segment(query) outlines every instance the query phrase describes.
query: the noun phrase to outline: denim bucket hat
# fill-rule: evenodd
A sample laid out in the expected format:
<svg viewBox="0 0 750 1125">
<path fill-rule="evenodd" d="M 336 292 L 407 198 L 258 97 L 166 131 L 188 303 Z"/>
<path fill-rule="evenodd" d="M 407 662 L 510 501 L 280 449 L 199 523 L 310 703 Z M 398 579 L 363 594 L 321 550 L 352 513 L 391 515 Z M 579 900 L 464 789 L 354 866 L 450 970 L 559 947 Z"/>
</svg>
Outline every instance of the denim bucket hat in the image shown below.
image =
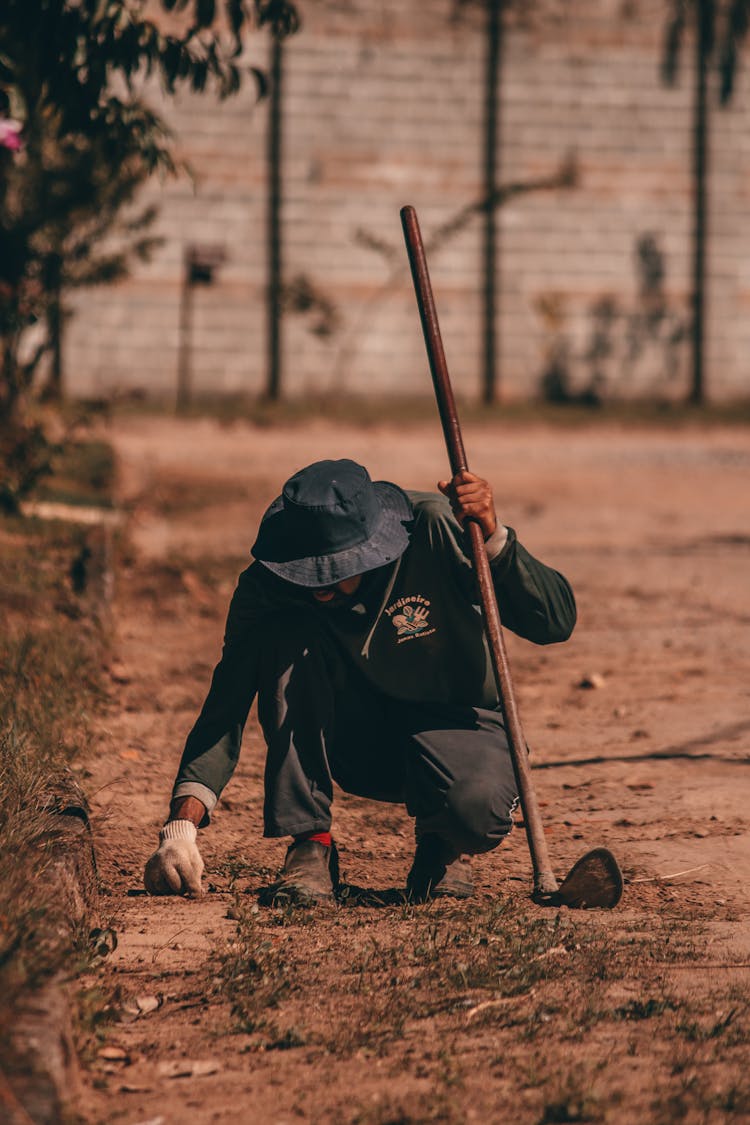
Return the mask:
<svg viewBox="0 0 750 1125">
<path fill-rule="evenodd" d="M 383 481 L 373 482 L 364 467 L 348 459 L 319 461 L 299 471 L 286 482 L 281 495 L 270 506 L 263 517 L 252 553 L 257 561 L 286 581 L 305 587 L 324 587 L 387 564 L 400 556 L 409 544 L 409 533 L 406 526 L 413 518 L 412 506 L 406 494 L 396 485 Z"/>
</svg>

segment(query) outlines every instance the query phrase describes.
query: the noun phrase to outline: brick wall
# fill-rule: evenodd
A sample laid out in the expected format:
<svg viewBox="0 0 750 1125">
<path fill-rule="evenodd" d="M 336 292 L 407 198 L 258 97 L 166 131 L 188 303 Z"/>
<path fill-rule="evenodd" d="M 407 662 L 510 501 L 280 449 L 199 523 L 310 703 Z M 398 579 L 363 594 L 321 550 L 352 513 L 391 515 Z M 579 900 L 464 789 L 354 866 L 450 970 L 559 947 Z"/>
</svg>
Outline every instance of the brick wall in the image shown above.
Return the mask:
<svg viewBox="0 0 750 1125">
<path fill-rule="evenodd" d="M 533 395 L 553 356 L 580 388 L 598 371 L 617 392 L 684 393 L 687 353 L 677 337 L 687 322 L 690 257 L 690 43 L 678 87 L 666 90 L 658 79 L 664 6 L 640 0 L 569 0 L 507 30 L 501 86 L 500 180 L 525 181 L 551 175 L 569 152 L 576 152 L 578 187 L 520 195 L 499 211 L 499 369 L 507 395 Z M 351 0 L 346 4 L 302 2 L 304 28 L 285 47 L 284 162 L 285 277 L 305 277 L 336 310 L 336 328 L 327 338 L 314 333 L 315 315 L 289 313 L 284 324 L 284 386 L 291 395 L 308 389 L 415 393 L 430 386 L 397 212 L 405 201 L 416 205 L 425 237 L 481 194 L 484 33 L 479 8 L 446 0 Z M 195 177 L 149 186 L 145 197 L 159 202 L 163 249 L 125 283 L 80 294 L 66 340 L 66 362 L 72 389 L 90 395 L 130 386 L 168 394 L 176 382 L 181 260 L 187 242 L 222 244 L 229 257 L 214 286 L 194 291 L 193 374 L 198 390 L 259 393 L 265 381 L 265 103 L 256 104 L 253 83 L 232 101 L 186 96 L 163 108 Z M 750 276 L 747 213 L 750 154 L 748 79 L 740 72 L 734 102 L 722 111 L 712 102 L 711 234 L 707 379 L 716 398 L 745 392 Z M 481 224 L 477 217 L 429 256 L 449 366 L 458 389 L 476 395 L 480 384 Z M 637 246 L 649 234 L 664 267 L 661 295 L 640 298 Z M 248 45 L 248 62 L 267 65 L 267 38 L 258 34 Z M 393 249 L 392 259 L 371 247 L 374 242 Z M 647 318 L 661 300 L 662 316 Z"/>
</svg>

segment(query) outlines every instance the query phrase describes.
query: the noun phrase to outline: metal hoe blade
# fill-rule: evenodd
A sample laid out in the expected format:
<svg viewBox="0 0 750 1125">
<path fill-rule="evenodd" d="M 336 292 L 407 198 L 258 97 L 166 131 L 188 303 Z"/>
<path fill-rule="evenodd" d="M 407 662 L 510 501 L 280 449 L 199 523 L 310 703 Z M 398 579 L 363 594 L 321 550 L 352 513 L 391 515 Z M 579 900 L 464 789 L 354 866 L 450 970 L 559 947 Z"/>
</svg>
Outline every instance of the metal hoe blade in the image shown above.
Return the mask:
<svg viewBox="0 0 750 1125">
<path fill-rule="evenodd" d="M 553 906 L 567 906 L 571 908 L 598 908 L 611 909 L 620 901 L 623 891 L 623 877 L 616 859 L 608 849 L 600 847 L 587 853 L 577 861 L 557 890 L 551 894 L 535 896 L 541 904 Z"/>
</svg>

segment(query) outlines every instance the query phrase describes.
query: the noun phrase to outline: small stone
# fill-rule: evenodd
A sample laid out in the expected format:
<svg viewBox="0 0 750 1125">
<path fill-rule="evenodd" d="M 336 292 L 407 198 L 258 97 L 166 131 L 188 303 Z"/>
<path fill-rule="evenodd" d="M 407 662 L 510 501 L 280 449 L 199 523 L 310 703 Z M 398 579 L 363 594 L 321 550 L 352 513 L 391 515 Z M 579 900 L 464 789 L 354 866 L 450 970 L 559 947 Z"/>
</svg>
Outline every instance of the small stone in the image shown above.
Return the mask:
<svg viewBox="0 0 750 1125">
<path fill-rule="evenodd" d="M 129 684 L 132 678 L 129 674 L 124 664 L 117 661 L 113 661 L 109 670 L 111 680 L 115 683 L 123 685 Z"/>
<path fill-rule="evenodd" d="M 114 951 L 117 947 L 118 941 L 116 932 L 110 928 L 106 928 L 94 927 L 89 934 L 89 945 L 96 957 L 104 958 Z"/>
<path fill-rule="evenodd" d="M 600 689 L 604 687 L 606 682 L 604 676 L 597 672 L 593 672 L 586 675 L 578 682 L 577 687 L 584 690 Z"/>
</svg>

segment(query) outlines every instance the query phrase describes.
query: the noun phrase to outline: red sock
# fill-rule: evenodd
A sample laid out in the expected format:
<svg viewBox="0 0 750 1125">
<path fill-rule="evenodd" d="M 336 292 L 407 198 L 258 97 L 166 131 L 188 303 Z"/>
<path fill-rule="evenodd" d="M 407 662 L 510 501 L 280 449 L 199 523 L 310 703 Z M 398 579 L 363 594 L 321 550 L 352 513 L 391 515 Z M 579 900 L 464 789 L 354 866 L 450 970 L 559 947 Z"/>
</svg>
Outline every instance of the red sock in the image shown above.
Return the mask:
<svg viewBox="0 0 750 1125">
<path fill-rule="evenodd" d="M 310 841 L 316 842 L 328 847 L 332 846 L 332 837 L 330 831 L 320 831 L 307 833 L 294 837 L 295 843 Z"/>
</svg>

